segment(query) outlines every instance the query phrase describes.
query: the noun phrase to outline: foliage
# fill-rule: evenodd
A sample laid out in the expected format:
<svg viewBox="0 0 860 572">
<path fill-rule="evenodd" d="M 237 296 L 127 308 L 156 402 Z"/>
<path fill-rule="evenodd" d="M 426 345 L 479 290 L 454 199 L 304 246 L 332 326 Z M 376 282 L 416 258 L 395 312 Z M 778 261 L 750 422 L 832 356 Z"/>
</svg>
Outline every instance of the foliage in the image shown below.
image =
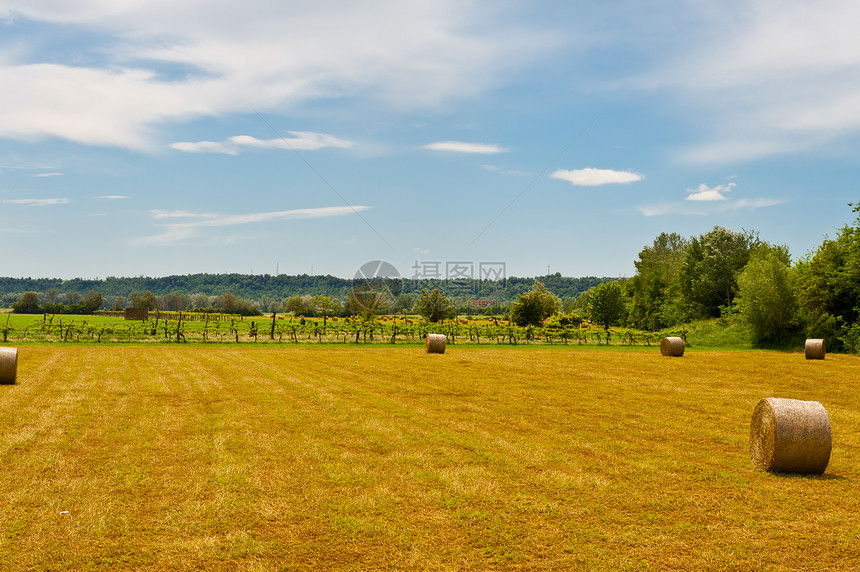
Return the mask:
<svg viewBox="0 0 860 572">
<path fill-rule="evenodd" d="M 720 317 L 721 308 L 732 306 L 737 292 L 737 277 L 748 262 L 752 250 L 760 244 L 755 234 L 750 232 L 736 232 L 720 227 L 716 227 L 711 231 L 698 237 L 692 238 L 685 254 L 684 260 L 679 270 L 679 300 L 681 312 L 684 319 L 703 317 Z"/>
<path fill-rule="evenodd" d="M 750 326 L 753 340 L 756 344 L 766 341 L 776 341 L 789 335 L 791 329 L 796 323 L 798 304 L 795 296 L 789 269 L 790 259 L 786 247 L 765 247 L 755 252 L 738 278 L 739 293 L 737 299 L 738 311 L 745 322 Z"/>
<path fill-rule="evenodd" d="M 141 293 L 135 291 L 131 292 L 129 299 L 131 307 L 140 308 L 146 308 L 150 310 L 154 310 L 158 308 L 158 305 L 156 297 L 153 292 L 148 290 Z"/>
<path fill-rule="evenodd" d="M 100 309 L 103 303 L 103 298 L 101 294 L 92 291 L 81 297 L 79 296 L 70 298 L 76 302 L 62 303 L 53 303 L 48 301 L 40 305 L 38 295 L 34 292 L 25 292 L 18 301 L 12 305 L 14 312 L 24 314 L 40 314 L 44 313 L 61 314 L 88 315 Z"/>
<path fill-rule="evenodd" d="M 540 281 L 535 280 L 532 289 L 527 293 L 523 294 L 511 305 L 510 312 L 511 319 L 517 326 L 540 325 L 544 319 L 560 311 L 561 303 L 557 296 L 548 291 Z"/>
<path fill-rule="evenodd" d="M 456 309 L 452 302 L 442 293 L 435 288 L 431 291 L 423 290 L 415 300 L 411 310 L 421 316 L 428 321 L 434 323 L 441 320 L 454 318 L 456 315 Z"/>
<path fill-rule="evenodd" d="M 618 282 L 606 282 L 601 284 L 589 291 L 588 300 L 589 317 L 591 321 L 607 328 L 610 326 L 617 325 L 624 321 L 627 313 L 624 296 L 621 284 Z"/>
<path fill-rule="evenodd" d="M 638 272 L 628 283 L 631 294 L 630 322 L 636 327 L 653 331 L 679 323 L 676 311 L 675 299 L 678 294 L 678 278 L 690 241 L 675 233 L 661 233 L 654 241 L 652 246 L 643 248 L 634 264 Z"/>
<path fill-rule="evenodd" d="M 34 314 L 41 313 L 41 307 L 40 309 L 38 294 L 34 292 L 25 292 L 18 301 L 12 305 L 12 308 L 15 313 L 28 314 Z"/>
<path fill-rule="evenodd" d="M 293 296 L 284 301 L 284 311 L 299 316 L 309 317 L 314 315 L 314 313 L 311 296 L 308 295 L 304 296 Z"/>
<path fill-rule="evenodd" d="M 860 321 L 860 215 L 853 224 L 842 227 L 835 239 L 827 239 L 822 243 L 809 260 L 804 261 L 799 267 L 799 294 L 801 306 L 813 320 L 813 324 L 827 323 L 827 316 L 834 318 L 837 324 L 835 335 L 837 339 L 843 335 L 842 329 L 852 327 Z M 860 203 L 853 205 L 853 212 L 860 213 Z M 828 340 L 828 348 L 833 340 Z"/>
</svg>

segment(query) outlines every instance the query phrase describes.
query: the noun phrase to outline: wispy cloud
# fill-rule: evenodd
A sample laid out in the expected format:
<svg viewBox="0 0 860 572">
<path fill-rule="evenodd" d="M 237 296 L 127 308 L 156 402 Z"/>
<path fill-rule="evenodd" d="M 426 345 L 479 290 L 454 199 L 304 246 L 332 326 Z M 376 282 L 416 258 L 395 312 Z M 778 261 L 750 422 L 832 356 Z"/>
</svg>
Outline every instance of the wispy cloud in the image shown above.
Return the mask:
<svg viewBox="0 0 860 572">
<path fill-rule="evenodd" d="M 64 173 L 56 172 L 51 172 L 47 173 L 40 173 L 33 176 L 40 177 L 49 177 L 62 176 L 63 174 Z"/>
<path fill-rule="evenodd" d="M 264 140 L 245 135 L 234 136 L 224 141 L 218 142 L 210 141 L 188 142 L 178 142 L 170 144 L 171 148 L 181 151 L 195 153 L 219 153 L 233 155 L 237 155 L 243 147 L 248 147 L 262 149 L 315 150 L 326 148 L 335 148 L 348 149 L 354 147 L 354 143 L 350 141 L 326 134 L 304 131 L 289 131 L 291 138 L 279 138 Z"/>
<path fill-rule="evenodd" d="M 160 225 L 165 229 L 163 233 L 142 238 L 138 241 L 143 244 L 164 245 L 171 244 L 195 237 L 200 229 L 206 228 L 225 227 L 283 220 L 311 219 L 344 216 L 357 213 L 372 208 L 368 206 L 340 206 L 338 207 L 327 207 L 244 214 L 229 214 L 183 211 L 155 210 L 150 211 L 152 218 L 158 220 L 171 219 L 187 219 L 182 222 L 171 222 Z"/>
<path fill-rule="evenodd" d="M 517 170 L 508 169 L 488 164 L 483 164 L 479 166 L 489 172 L 494 172 L 507 175 L 512 175 L 525 176 L 529 174 L 525 172 Z"/>
<path fill-rule="evenodd" d="M 656 89 L 679 102 L 678 108 L 697 117 L 704 128 L 703 138 L 679 151 L 679 158 L 686 162 L 711 165 L 751 161 L 771 156 L 797 153 L 828 145 L 838 138 L 860 130 L 860 76 L 848 72 L 860 65 L 860 52 L 856 48 L 856 23 L 860 18 L 860 4 L 838 0 L 821 0 L 813 4 L 802 0 L 749 0 L 741 11 L 728 4 L 705 11 L 693 9 L 702 26 L 689 43 L 689 48 L 656 59 L 654 67 L 646 71 L 637 81 L 648 90 Z"/>
<path fill-rule="evenodd" d="M 430 253 L 430 250 L 426 249 L 423 249 L 416 247 L 412 249 L 414 250 L 413 251 L 423 255 L 426 255 Z"/>
<path fill-rule="evenodd" d="M 506 152 L 507 150 L 495 144 L 474 143 L 455 141 L 444 141 L 440 142 L 436 142 L 424 145 L 423 148 L 430 150 L 437 151 L 451 152 L 471 154 L 496 154 Z"/>
<path fill-rule="evenodd" d="M 568 182 L 575 186 L 600 186 L 608 184 L 626 184 L 642 180 L 644 177 L 640 174 L 630 171 L 621 171 L 591 168 L 585 168 L 577 170 L 564 170 L 560 169 L 551 174 L 549 178 L 563 180 Z"/>
<path fill-rule="evenodd" d="M 477 97 L 500 84 L 506 76 L 545 55 L 563 42 L 562 33 L 514 18 L 518 11 L 492 5 L 478 7 L 458 0 L 360 4 L 347 2 L 317 3 L 295 11 L 271 2 L 227 3 L 214 10 L 200 10 L 196 3 L 130 3 L 120 11 L 98 0 L 81 0 L 72 11 L 55 2 L 44 4 L 21 0 L 9 0 L 0 10 L 0 17 L 15 15 L 8 23 L 25 31 L 42 23 L 95 39 L 73 54 L 41 54 L 39 38 L 29 40 L 25 32 L 16 36 L 16 49 L 4 52 L 0 67 L 4 85 L 16 85 L 14 94 L 5 94 L 0 111 L 0 136 L 31 140 L 56 136 L 83 143 L 145 148 L 153 144 L 154 127 L 197 118 L 263 110 L 284 109 L 311 99 L 362 98 L 400 109 L 436 108 L 452 100 Z M 484 21 L 503 21 L 505 25 L 489 26 L 475 24 L 478 16 Z"/>
<path fill-rule="evenodd" d="M 121 200 L 130 198 L 128 196 L 120 195 L 103 195 L 98 197 L 99 199 L 110 200 Z"/>
<path fill-rule="evenodd" d="M 715 187 L 709 187 L 703 183 L 694 189 L 687 189 L 688 195 L 685 200 L 692 201 L 722 201 L 727 200 L 725 193 L 729 192 L 737 185 L 734 183 L 729 183 L 725 185 L 719 185 Z"/>
<path fill-rule="evenodd" d="M 745 198 L 733 199 L 725 195 L 736 188 L 736 183 L 732 182 L 724 185 L 718 185 L 712 188 L 703 183 L 699 185 L 694 189 L 685 189 L 688 194 L 684 202 L 662 202 L 657 204 L 638 207 L 639 212 L 645 216 L 679 215 L 700 216 L 745 210 L 752 210 L 784 204 L 787 199 L 779 198 Z"/>
<path fill-rule="evenodd" d="M 70 200 L 66 198 L 49 198 L 47 199 L 11 199 L 2 201 L 3 203 L 37 207 L 64 204 L 70 203 Z"/>
</svg>

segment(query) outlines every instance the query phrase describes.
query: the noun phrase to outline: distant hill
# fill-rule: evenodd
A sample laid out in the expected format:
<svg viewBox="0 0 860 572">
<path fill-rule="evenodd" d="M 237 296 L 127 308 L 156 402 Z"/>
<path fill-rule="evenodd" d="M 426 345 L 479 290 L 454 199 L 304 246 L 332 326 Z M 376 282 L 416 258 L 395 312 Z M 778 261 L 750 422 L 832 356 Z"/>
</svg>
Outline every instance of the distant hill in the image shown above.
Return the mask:
<svg viewBox="0 0 860 572">
<path fill-rule="evenodd" d="M 16 278 L 0 277 L 0 293 L 4 302 L 27 291 L 45 293 L 53 289 L 57 295 L 76 292 L 82 295 L 92 290 L 106 297 L 120 296 L 128 300 L 131 293 L 149 291 L 158 296 L 174 293 L 193 295 L 200 293 L 210 296 L 217 296 L 228 292 L 245 299 L 258 301 L 262 299 L 279 300 L 292 296 L 311 295 L 325 295 L 345 301 L 353 285 L 353 281 L 328 275 L 276 275 L 218 274 L 192 274 L 156 278 L 144 277 L 111 277 L 101 280 L 74 279 L 70 280 L 39 278 Z M 473 299 L 491 299 L 500 302 L 509 302 L 532 287 L 535 278 L 508 277 L 504 282 L 481 281 L 457 282 L 402 279 L 391 284 L 392 290 L 415 292 L 436 287 L 453 297 Z M 554 275 L 536 277 L 552 292 L 562 299 L 575 296 L 602 282 L 614 279 L 593 277 L 573 278 Z"/>
</svg>

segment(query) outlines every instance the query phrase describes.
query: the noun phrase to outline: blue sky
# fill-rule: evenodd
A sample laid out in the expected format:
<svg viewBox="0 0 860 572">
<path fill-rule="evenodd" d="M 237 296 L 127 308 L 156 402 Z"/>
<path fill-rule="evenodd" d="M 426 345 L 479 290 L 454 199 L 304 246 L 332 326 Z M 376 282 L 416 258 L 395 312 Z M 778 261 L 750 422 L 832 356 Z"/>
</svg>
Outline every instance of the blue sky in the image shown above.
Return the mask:
<svg viewBox="0 0 860 572">
<path fill-rule="evenodd" d="M 226 272 L 353 275 L 366 260 L 388 260 L 406 276 L 417 263 L 505 263 L 507 275 L 632 276 L 637 253 L 663 231 L 697 236 L 716 226 L 758 231 L 763 240 L 788 246 L 794 258 L 802 257 L 853 217 L 848 203 L 860 200 L 857 182 L 860 171 L 860 4 L 842 1 L 755 0 L 743 2 L 637 1 L 597 2 L 365 1 L 122 1 L 0 0 L 0 240 L 3 246 L 2 276 L 75 278 Z"/>
</svg>

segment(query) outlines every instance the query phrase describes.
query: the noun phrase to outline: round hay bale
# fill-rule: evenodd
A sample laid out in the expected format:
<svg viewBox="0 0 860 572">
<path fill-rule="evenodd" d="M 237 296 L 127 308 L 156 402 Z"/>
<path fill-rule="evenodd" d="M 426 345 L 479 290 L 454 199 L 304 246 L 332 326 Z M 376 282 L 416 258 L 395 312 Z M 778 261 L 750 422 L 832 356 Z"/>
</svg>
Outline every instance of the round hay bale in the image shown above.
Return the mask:
<svg viewBox="0 0 860 572">
<path fill-rule="evenodd" d="M 425 349 L 427 353 L 437 353 L 442 354 L 445 352 L 446 336 L 443 334 L 435 334 L 431 333 L 426 336 Z"/>
<path fill-rule="evenodd" d="M 764 398 L 759 401 L 754 410 L 750 430 L 750 456 L 755 469 L 772 472 L 807 474 L 823 474 L 829 462 L 831 450 L 831 431 L 827 411 L 819 402 L 777 398 Z"/>
<path fill-rule="evenodd" d="M 826 352 L 825 341 L 822 339 L 807 339 L 805 343 L 805 355 L 806 359 L 824 359 Z"/>
<path fill-rule="evenodd" d="M 17 369 L 17 360 L 18 348 L 4 348 L 0 348 L 0 384 L 7 384 L 11 385 L 16 383 Z"/>
<path fill-rule="evenodd" d="M 684 342 L 682 338 L 678 337 L 666 337 L 661 340 L 660 348 L 662 356 L 678 357 L 682 357 L 684 353 Z"/>
</svg>

